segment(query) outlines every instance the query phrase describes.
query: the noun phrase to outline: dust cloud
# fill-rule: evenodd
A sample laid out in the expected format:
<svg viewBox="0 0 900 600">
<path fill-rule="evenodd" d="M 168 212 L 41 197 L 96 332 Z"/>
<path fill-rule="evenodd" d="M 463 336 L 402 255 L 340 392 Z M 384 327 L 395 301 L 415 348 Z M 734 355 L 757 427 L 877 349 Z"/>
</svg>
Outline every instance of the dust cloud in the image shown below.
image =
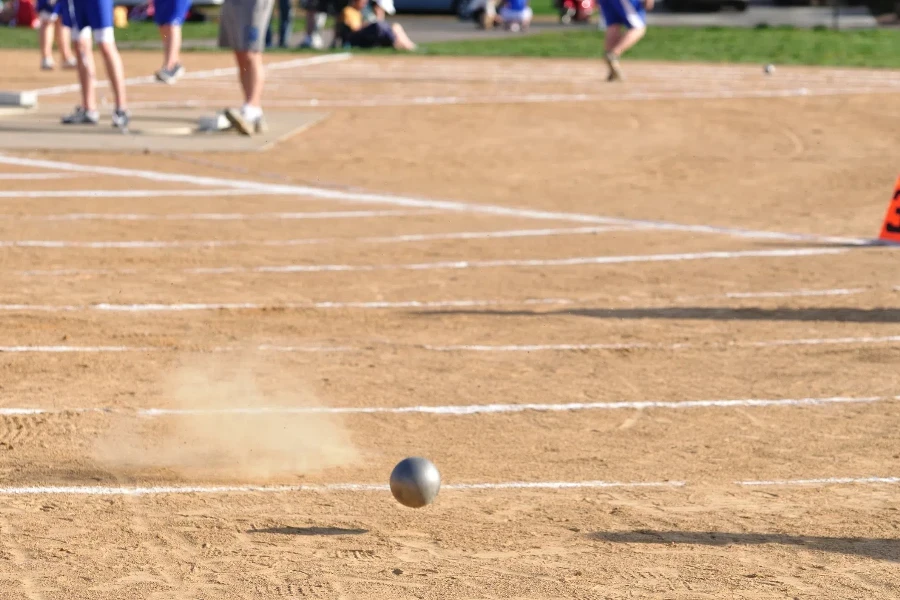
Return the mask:
<svg viewBox="0 0 900 600">
<path fill-rule="evenodd" d="M 321 402 L 298 380 L 289 376 L 284 369 L 247 356 L 238 358 L 220 356 L 186 363 L 166 379 L 164 401 L 155 407 L 198 412 L 194 414 L 152 416 L 117 415 L 113 425 L 95 447 L 95 459 L 111 471 L 162 470 L 190 479 L 263 480 L 308 474 L 325 469 L 350 465 L 357 460 L 358 454 L 339 418 L 324 414 L 278 414 L 246 411 L 284 407 L 322 406 Z M 205 412 L 211 410 L 224 411 L 237 409 L 243 413 Z"/>
</svg>

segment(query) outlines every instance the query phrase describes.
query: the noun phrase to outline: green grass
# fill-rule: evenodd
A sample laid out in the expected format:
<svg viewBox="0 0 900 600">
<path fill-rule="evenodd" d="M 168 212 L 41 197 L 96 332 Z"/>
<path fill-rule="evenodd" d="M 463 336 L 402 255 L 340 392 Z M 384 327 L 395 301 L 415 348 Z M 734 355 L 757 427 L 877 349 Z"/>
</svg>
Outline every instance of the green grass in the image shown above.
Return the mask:
<svg viewBox="0 0 900 600">
<path fill-rule="evenodd" d="M 127 28 L 117 29 L 115 33 L 117 41 L 126 47 L 128 43 L 143 42 L 160 42 L 160 37 L 157 26 L 151 22 L 130 22 Z M 0 27 L 0 48 L 21 48 L 26 49 L 37 48 L 37 31 L 26 28 L 16 28 Z M 215 40 L 218 35 L 218 24 L 214 22 L 205 22 L 203 23 L 186 23 L 183 28 L 183 40 Z M 293 31 L 302 34 L 305 27 L 304 19 L 294 19 Z M 277 28 L 272 31 L 277 35 Z"/>
<path fill-rule="evenodd" d="M 886 67 L 900 67 L 900 30 L 835 31 L 831 30 L 805 30 L 789 28 L 759 28 L 755 29 L 659 27 L 649 29 L 645 38 L 627 54 L 629 59 L 718 62 L 746 62 L 787 64 Z M 602 33 L 595 30 L 582 30 L 527 36 L 427 44 L 427 54 L 457 56 L 469 55 L 490 56 L 564 57 L 601 57 L 603 53 Z"/>
</svg>

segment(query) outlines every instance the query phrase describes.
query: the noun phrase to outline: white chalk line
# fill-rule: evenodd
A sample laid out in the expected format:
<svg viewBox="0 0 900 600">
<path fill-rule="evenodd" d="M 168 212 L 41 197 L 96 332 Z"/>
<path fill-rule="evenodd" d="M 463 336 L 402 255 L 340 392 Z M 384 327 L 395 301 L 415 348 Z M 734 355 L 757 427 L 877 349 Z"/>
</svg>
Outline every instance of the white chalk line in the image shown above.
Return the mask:
<svg viewBox="0 0 900 600">
<path fill-rule="evenodd" d="M 844 248 L 828 248 L 814 247 L 787 249 L 730 251 L 715 251 L 691 253 L 640 255 L 620 255 L 547 259 L 532 259 L 464 260 L 423 263 L 372 265 L 324 264 L 305 264 L 247 267 L 237 266 L 188 268 L 176 271 L 188 275 L 273 274 L 400 271 L 457 270 L 492 268 L 555 267 L 643 263 L 676 262 L 754 258 L 790 258 L 845 254 L 848 250 Z M 82 275 L 120 275 L 141 273 L 136 269 L 92 269 L 68 268 L 15 271 L 18 275 L 29 277 L 52 277 Z"/>
<path fill-rule="evenodd" d="M 666 401 L 627 401 L 580 403 L 556 403 L 488 404 L 382 407 L 340 407 L 318 406 L 244 407 L 183 409 L 167 408 L 144 408 L 130 409 L 103 407 L 87 408 L 66 408 L 0 407 L 0 416 L 16 416 L 63 414 L 123 414 L 151 418 L 188 416 L 241 415 L 248 416 L 326 414 L 344 415 L 389 414 L 420 414 L 442 416 L 459 416 L 532 412 L 572 412 L 606 410 L 675 410 L 786 407 L 819 407 L 835 405 L 871 404 L 900 400 L 900 396 L 877 396 L 873 397 L 837 397 L 770 399 L 733 399 Z"/>
<path fill-rule="evenodd" d="M 429 309 L 450 308 L 474 308 L 513 305 L 564 305 L 583 304 L 588 301 L 565 298 L 533 298 L 521 300 L 493 300 L 483 299 L 431 300 L 367 301 L 320 301 L 285 303 L 236 302 L 197 302 L 153 303 L 143 302 L 126 304 L 102 303 L 75 305 L 47 305 L 18 303 L 0 304 L 0 311 L 21 312 L 66 312 L 95 311 L 116 313 L 173 312 L 232 310 L 354 309 L 381 309 L 404 308 Z M 853 295 L 873 291 L 865 288 L 750 292 L 731 292 L 715 295 L 691 296 L 679 296 L 674 299 L 680 302 L 715 299 L 779 298 Z M 625 300 L 632 299 L 624 295 Z M 892 288 L 897 292 L 900 288 Z"/>
<path fill-rule="evenodd" d="M 359 352 L 378 347 L 387 347 L 448 353 L 453 352 L 502 353 L 614 351 L 625 350 L 648 350 L 663 351 L 717 348 L 742 348 L 749 349 L 800 346 L 900 344 L 900 336 L 867 337 L 811 338 L 715 343 L 693 343 L 689 342 L 669 344 L 645 343 L 640 342 L 630 343 L 540 344 L 508 345 L 463 344 L 455 345 L 426 345 L 383 342 L 373 343 L 366 347 L 343 345 L 288 345 L 266 344 L 255 346 L 255 350 L 261 352 L 294 353 L 320 353 Z M 171 351 L 220 353 L 246 351 L 247 347 L 223 346 L 194 350 L 170 347 L 154 346 L 141 347 L 123 346 L 20 345 L 16 346 L 0 346 L 0 353 L 113 353 L 136 352 L 160 352 Z M 130 312 L 129 308 L 124 310 L 114 312 Z"/>
<path fill-rule="evenodd" d="M 263 191 L 255 192 L 228 188 L 222 189 L 169 190 L 165 189 L 133 189 L 111 190 L 45 190 L 23 191 L 0 191 L 0 198 L 13 199 L 68 198 L 153 198 L 176 197 L 210 197 L 233 196 L 266 195 L 276 195 L 280 192 Z"/>
<path fill-rule="evenodd" d="M 359 483 L 328 483 L 322 484 L 257 486 L 253 485 L 189 486 L 183 485 L 161 486 L 13 486 L 0 488 L 0 495 L 11 496 L 31 495 L 120 496 L 178 495 L 272 493 L 388 492 L 390 488 L 385 484 Z M 540 490 L 625 488 L 670 490 L 690 486 L 689 482 L 676 480 L 652 481 L 525 481 L 442 484 L 441 491 L 519 490 L 526 489 Z M 785 480 L 737 481 L 731 483 L 738 486 L 781 487 L 825 487 L 837 485 L 892 485 L 900 483 L 900 477 L 831 477 L 829 478 Z"/>
<path fill-rule="evenodd" d="M 278 493 L 369 492 L 387 492 L 390 488 L 385 484 L 335 483 L 331 484 L 319 484 L 268 486 L 240 485 L 230 486 L 173 486 L 131 487 L 119 486 L 115 487 L 99 486 L 40 486 L 6 487 L 0 488 L 0 495 L 72 495 L 95 496 L 135 496 L 158 495 L 199 494 Z M 517 489 L 591 489 L 614 488 L 673 488 L 685 486 L 685 482 L 675 481 L 642 482 L 592 481 L 570 482 L 538 482 L 515 481 L 511 482 L 442 484 L 441 490 L 450 491 L 500 490 Z"/>
<path fill-rule="evenodd" d="M 696 300 L 720 298 L 729 299 L 755 299 L 778 298 L 807 297 L 842 296 L 857 295 L 871 291 L 866 288 L 833 288 L 816 290 L 810 289 L 804 289 L 781 291 L 739 292 L 729 292 L 718 295 L 694 296 L 680 296 L 675 299 L 678 301 L 692 301 Z"/>
<path fill-rule="evenodd" d="M 76 177 L 76 175 L 71 173 L 44 173 L 38 172 L 36 173 L 0 173 L 0 180 L 24 180 L 28 181 L 35 180 L 52 180 Z"/>
<path fill-rule="evenodd" d="M 895 484 L 900 483 L 900 477 L 830 477 L 830 478 L 779 480 L 739 481 L 734 483 L 743 486 L 767 486 L 771 487 L 804 486 L 842 485 L 851 484 Z"/>
<path fill-rule="evenodd" d="M 268 72 L 343 61 L 352 57 L 349 53 L 341 53 L 311 57 L 307 57 L 268 64 L 265 68 Z M 188 72 L 182 76 L 182 80 L 203 80 L 217 77 L 232 76 L 237 74 L 237 67 L 229 67 L 200 71 Z M 38 96 L 51 96 L 77 92 L 81 89 L 79 83 L 36 89 L 31 92 Z M 133 86 L 147 84 L 159 85 L 154 75 L 128 78 L 125 81 L 126 86 Z M 100 80 L 95 82 L 96 88 L 107 88 L 109 84 L 108 80 Z"/>
<path fill-rule="evenodd" d="M 652 350 L 668 350 L 701 349 L 709 347 L 730 348 L 767 348 L 797 346 L 895 344 L 900 342 L 900 336 L 861 336 L 862 337 L 814 338 L 731 342 L 710 344 L 685 342 L 672 344 L 644 343 L 640 342 L 630 343 L 541 344 L 501 345 L 470 344 L 450 345 L 423 345 L 423 349 L 440 352 L 474 352 L 495 353 L 580 351 L 627 350 L 647 349 Z"/>
<path fill-rule="evenodd" d="M 110 167 L 83 165 L 72 163 L 27 158 L 0 154 L 0 164 L 135 178 L 171 183 L 184 183 L 214 187 L 230 186 L 235 189 L 249 190 L 255 193 L 266 191 L 272 193 L 312 197 L 318 199 L 398 206 L 408 208 L 419 208 L 544 220 L 556 220 L 607 225 L 639 225 L 679 231 L 725 235 L 755 239 L 768 239 L 801 240 L 821 242 L 837 241 L 841 243 L 869 243 L 863 240 L 825 236 L 756 231 L 723 227 L 689 225 L 561 212 L 416 198 L 385 194 L 376 194 L 325 189 L 306 186 L 262 183 L 250 181 Z"/>
<path fill-rule="evenodd" d="M 450 308 L 472 308 L 517 305 L 571 305 L 573 300 L 558 298 L 539 298 L 519 300 L 478 300 L 474 299 L 446 300 L 363 301 L 326 301 L 299 303 L 255 303 L 249 302 L 227 303 L 185 303 L 163 304 L 158 303 L 120 304 L 101 303 L 89 305 L 52 305 L 0 304 L 0 311 L 70 312 L 85 311 L 94 311 L 112 313 L 173 312 L 186 312 L 220 310 L 263 310 L 282 309 L 286 310 L 331 309 L 387 309 L 404 308 L 427 309 Z"/>
<path fill-rule="evenodd" d="M 81 249 L 141 249 L 220 248 L 250 246 L 271 247 L 292 247 L 296 246 L 355 243 L 366 244 L 381 244 L 463 240 L 491 240 L 536 237 L 547 237 L 577 235 L 594 235 L 600 233 L 634 231 L 643 229 L 631 226 L 592 226 L 594 227 L 506 230 L 477 232 L 473 231 L 426 234 L 408 234 L 393 236 L 335 238 L 307 238 L 280 240 L 203 240 L 158 241 L 148 240 L 124 241 L 74 241 L 52 240 L 0 240 L 0 247 L 56 249 L 76 248 Z"/>
<path fill-rule="evenodd" d="M 138 213 L 72 213 L 41 215 L 0 215 L 0 219 L 12 220 L 57 222 L 62 221 L 244 221 L 267 220 L 314 220 L 401 217 L 433 215 L 441 212 L 427 209 L 415 210 L 400 210 L 393 209 L 389 210 L 316 211 L 312 212 L 275 212 L 253 213 L 180 213 L 160 214 Z"/>
</svg>

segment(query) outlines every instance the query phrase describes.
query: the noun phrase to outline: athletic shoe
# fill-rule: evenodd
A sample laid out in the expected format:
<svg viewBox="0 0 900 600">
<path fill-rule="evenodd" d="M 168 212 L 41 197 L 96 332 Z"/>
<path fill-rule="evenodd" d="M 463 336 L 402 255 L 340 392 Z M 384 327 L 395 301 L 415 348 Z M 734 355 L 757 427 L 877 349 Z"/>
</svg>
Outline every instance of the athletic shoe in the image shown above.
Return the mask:
<svg viewBox="0 0 900 600">
<path fill-rule="evenodd" d="M 98 110 L 86 111 L 83 107 L 79 106 L 70 114 L 61 119 L 61 124 L 72 125 L 97 125 L 99 122 L 99 115 Z"/>
<path fill-rule="evenodd" d="M 116 109 L 112 115 L 112 126 L 121 130 L 126 131 L 130 123 L 130 113 L 126 110 L 120 109 Z"/>
<path fill-rule="evenodd" d="M 40 68 L 45 71 L 52 70 L 56 67 L 52 58 L 45 58 L 41 60 L 41 64 Z"/>
<path fill-rule="evenodd" d="M 74 58 L 68 60 L 63 63 L 63 68 L 69 70 L 78 68 L 77 67 L 77 60 Z"/>
<path fill-rule="evenodd" d="M 240 133 L 247 136 L 253 135 L 255 133 L 264 133 L 267 129 L 267 125 L 262 114 L 257 119 L 249 119 L 244 115 L 242 110 L 230 108 L 225 110 L 225 116 L 234 128 Z"/>
<path fill-rule="evenodd" d="M 254 125 L 254 132 L 257 134 L 263 134 L 268 132 L 268 126 L 264 116 L 262 114 L 256 121 Z"/>
<path fill-rule="evenodd" d="M 185 68 L 179 63 L 170 69 L 163 68 L 156 72 L 155 76 L 157 80 L 163 83 L 170 84 L 170 85 L 176 83 L 179 78 L 184 74 Z"/>
<path fill-rule="evenodd" d="M 609 73 L 607 79 L 610 82 L 625 80 L 620 66 L 619 59 L 613 52 L 609 52 L 605 55 L 605 59 L 609 68 Z"/>
</svg>

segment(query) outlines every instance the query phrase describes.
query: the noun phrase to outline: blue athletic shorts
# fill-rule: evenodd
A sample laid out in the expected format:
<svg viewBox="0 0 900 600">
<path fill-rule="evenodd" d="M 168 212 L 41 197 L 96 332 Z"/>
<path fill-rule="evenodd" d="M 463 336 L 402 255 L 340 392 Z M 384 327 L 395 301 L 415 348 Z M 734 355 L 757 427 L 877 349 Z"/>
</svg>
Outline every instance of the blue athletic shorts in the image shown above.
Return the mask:
<svg viewBox="0 0 900 600">
<path fill-rule="evenodd" d="M 114 41 L 113 34 L 113 0 L 57 0 L 61 6 L 60 14 L 63 25 L 73 29 L 73 40 L 77 39 L 82 30 L 89 27 L 94 35 L 95 41 Z"/>
<path fill-rule="evenodd" d="M 52 0 L 37 0 L 36 9 L 41 18 L 50 18 L 51 16 L 58 15 L 61 7 L 60 5 L 60 1 Z"/>
<path fill-rule="evenodd" d="M 175 25 L 179 26 L 183 24 L 186 16 L 192 4 L 192 0 L 154 0 L 154 20 L 157 25 Z"/>
<path fill-rule="evenodd" d="M 642 0 L 599 0 L 599 4 L 604 19 L 607 26 L 618 25 L 639 29 L 646 27 L 646 12 Z"/>
</svg>

